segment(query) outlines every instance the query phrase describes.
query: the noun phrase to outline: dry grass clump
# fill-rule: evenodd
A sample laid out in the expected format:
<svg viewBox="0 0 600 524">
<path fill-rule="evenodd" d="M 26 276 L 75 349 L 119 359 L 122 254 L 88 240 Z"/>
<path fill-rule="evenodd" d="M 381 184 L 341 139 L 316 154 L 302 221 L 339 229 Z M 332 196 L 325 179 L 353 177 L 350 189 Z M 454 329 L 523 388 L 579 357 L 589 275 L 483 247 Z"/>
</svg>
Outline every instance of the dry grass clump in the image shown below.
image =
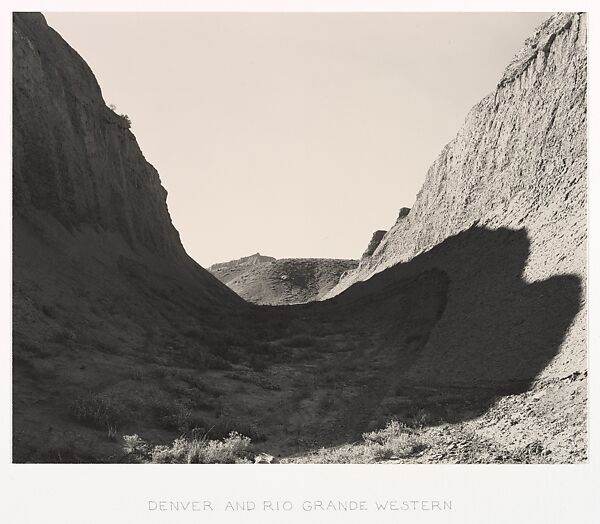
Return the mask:
<svg viewBox="0 0 600 524">
<path fill-rule="evenodd" d="M 422 444 L 414 434 L 403 433 L 399 435 L 388 439 L 379 445 L 375 444 L 370 445 L 370 448 L 376 461 L 405 458 L 410 456 L 424 448 Z"/>
<path fill-rule="evenodd" d="M 375 463 L 385 460 L 406 458 L 420 451 L 425 448 L 415 431 L 392 419 L 383 429 L 363 434 L 363 442 L 345 445 L 334 448 L 323 448 L 308 456 L 302 457 L 302 463 L 327 463 L 336 464 L 343 463 L 358 464 Z"/>
<path fill-rule="evenodd" d="M 129 415 L 123 406 L 119 405 L 113 400 L 106 396 L 91 392 L 84 396 L 79 398 L 74 401 L 71 407 L 71 411 L 75 419 L 90 426 L 100 428 L 113 428 L 127 419 Z"/>
<path fill-rule="evenodd" d="M 222 440 L 209 440 L 206 435 L 199 438 L 178 438 L 170 445 L 160 445 L 152 447 L 137 435 L 125 435 L 123 448 L 129 458 L 133 462 L 168 464 L 216 464 L 249 463 L 248 450 L 251 439 L 236 432 L 231 432 L 228 437 Z"/>
</svg>

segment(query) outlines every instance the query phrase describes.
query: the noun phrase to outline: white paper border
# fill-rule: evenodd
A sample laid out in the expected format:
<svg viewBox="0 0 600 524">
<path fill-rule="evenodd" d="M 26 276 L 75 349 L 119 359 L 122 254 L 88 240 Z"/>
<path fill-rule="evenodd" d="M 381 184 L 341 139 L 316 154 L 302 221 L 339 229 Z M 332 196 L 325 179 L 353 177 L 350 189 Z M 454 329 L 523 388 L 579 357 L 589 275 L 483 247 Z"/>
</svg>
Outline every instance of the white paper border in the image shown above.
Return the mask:
<svg viewBox="0 0 600 524">
<path fill-rule="evenodd" d="M 2 217 L 0 228 L 2 244 L 2 346 L 0 387 L 3 408 L 0 465 L 0 520 L 9 523 L 60 523 L 249 522 L 366 522 L 521 523 L 588 523 L 600 521 L 600 500 L 594 487 L 600 484 L 598 421 L 599 382 L 594 381 L 599 359 L 595 355 L 599 335 L 597 309 L 598 242 L 596 233 L 598 222 L 598 152 L 593 146 L 598 143 L 598 73 L 600 4 L 589 1 L 454 1 L 332 0 L 310 1 L 225 0 L 219 1 L 165 0 L 5 1 L 0 8 L 2 82 L 0 91 L 4 117 L 0 129 Z M 11 179 L 11 92 L 12 11 L 362 11 L 522 11 L 588 11 L 589 43 L 588 155 L 589 291 L 588 311 L 589 325 L 589 463 L 582 465 L 328 465 L 276 465 L 268 467 L 227 465 L 20 465 L 11 463 L 12 433 L 11 422 L 11 230 L 12 226 Z M 325 513 L 302 512 L 194 513 L 161 513 L 147 511 L 147 500 L 213 500 L 218 505 L 227 499 L 246 500 L 291 500 L 297 503 L 312 499 L 371 500 L 375 498 L 452 500 L 453 509 L 447 512 Z"/>
</svg>

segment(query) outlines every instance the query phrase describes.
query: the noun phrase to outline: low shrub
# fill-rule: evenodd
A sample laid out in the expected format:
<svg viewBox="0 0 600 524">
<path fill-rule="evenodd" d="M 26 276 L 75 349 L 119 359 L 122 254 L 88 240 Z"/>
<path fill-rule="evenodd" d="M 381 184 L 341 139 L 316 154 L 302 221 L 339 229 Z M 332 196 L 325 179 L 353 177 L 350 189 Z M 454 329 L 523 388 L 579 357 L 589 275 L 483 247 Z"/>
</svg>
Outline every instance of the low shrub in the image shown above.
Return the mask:
<svg viewBox="0 0 600 524">
<path fill-rule="evenodd" d="M 400 435 L 406 433 L 411 433 L 411 430 L 405 425 L 396 420 L 389 421 L 384 429 L 374 431 L 365 433 L 362 435 L 363 439 L 366 443 L 370 443 L 382 445 L 387 441 Z"/>
<path fill-rule="evenodd" d="M 302 463 L 331 464 L 364 464 L 373 462 L 373 457 L 365 446 L 349 444 L 333 448 L 323 448 L 302 459 Z M 288 461 L 283 460 L 284 463 Z"/>
<path fill-rule="evenodd" d="M 423 446 L 416 436 L 415 432 L 403 424 L 396 420 L 391 420 L 384 429 L 363 434 L 363 439 L 367 447 L 369 447 L 375 460 L 383 460 L 393 458 L 403 458 L 411 455 L 423 448 Z"/>
<path fill-rule="evenodd" d="M 152 450 L 150 445 L 143 440 L 139 435 L 135 434 L 131 435 L 123 435 L 123 449 L 131 462 L 149 462 Z"/>
<path fill-rule="evenodd" d="M 373 453 L 373 457 L 377 460 L 398 459 L 408 457 L 421 450 L 423 446 L 416 436 L 412 434 L 404 433 L 396 437 L 389 438 L 379 445 L 372 445 L 371 450 Z"/>
<path fill-rule="evenodd" d="M 114 428 L 120 423 L 126 420 L 128 416 L 125 409 L 121 406 L 117 405 L 115 401 L 103 395 L 92 393 L 87 394 L 89 395 L 76 399 L 73 403 L 71 409 L 72 413 L 76 420 L 91 426 L 104 429 L 110 427 Z"/>
<path fill-rule="evenodd" d="M 124 125 L 127 129 L 130 129 L 132 124 L 130 117 L 126 114 L 120 114 L 121 120 Z"/>
<path fill-rule="evenodd" d="M 427 447 L 420 441 L 417 432 L 392 419 L 383 429 L 363 434 L 363 443 L 349 444 L 333 448 L 323 448 L 301 459 L 303 463 L 349 463 L 353 464 L 366 463 L 372 463 L 384 460 L 407 458 Z"/>
<path fill-rule="evenodd" d="M 160 425 L 163 429 L 185 433 L 195 426 L 192 416 L 192 411 L 189 399 L 181 399 L 175 402 L 164 402 L 160 401 L 154 404 L 153 409 L 158 419 Z"/>
<path fill-rule="evenodd" d="M 195 409 L 202 409 L 209 410 L 213 408 L 214 404 L 214 400 L 206 393 L 196 387 L 192 386 L 176 385 L 174 389 L 177 396 L 185 402 L 192 403 Z"/>
<path fill-rule="evenodd" d="M 117 428 L 113 426 L 108 425 L 107 430 L 107 434 L 108 440 L 112 442 L 116 442 L 117 440 Z"/>
<path fill-rule="evenodd" d="M 261 442 L 266 440 L 266 435 L 262 428 L 254 421 L 235 418 L 224 417 L 215 424 L 213 426 L 210 431 L 210 435 L 218 439 L 226 437 L 233 432 L 243 435 L 255 442 Z"/>
<path fill-rule="evenodd" d="M 224 440 L 210 440 L 205 436 L 191 439 L 183 438 L 176 439 L 171 445 L 159 445 L 152 448 L 137 435 L 130 435 L 124 436 L 124 450 L 131 462 L 148 462 L 166 464 L 185 464 L 248 463 L 248 449 L 250 445 L 250 439 L 233 431 Z"/>
</svg>

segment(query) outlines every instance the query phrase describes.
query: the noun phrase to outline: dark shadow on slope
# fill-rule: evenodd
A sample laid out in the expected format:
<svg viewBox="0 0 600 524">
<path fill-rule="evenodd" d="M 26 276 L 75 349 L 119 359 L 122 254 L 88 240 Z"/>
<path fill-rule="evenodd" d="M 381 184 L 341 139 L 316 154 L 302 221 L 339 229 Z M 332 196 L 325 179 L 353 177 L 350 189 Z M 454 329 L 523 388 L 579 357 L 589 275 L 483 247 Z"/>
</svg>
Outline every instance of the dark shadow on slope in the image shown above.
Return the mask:
<svg viewBox="0 0 600 524">
<path fill-rule="evenodd" d="M 149 258 L 140 263 L 113 254 L 92 264 L 84 243 L 80 255 L 59 256 L 62 244 L 50 252 L 56 257 L 50 266 L 44 246 L 21 234 L 15 263 L 14 332 L 14 455 L 17 462 L 119 460 L 120 447 L 106 438 L 106 426 L 88 428 L 73 417 L 72 401 L 92 393 L 115 402 L 125 414 L 118 428 L 121 434 L 139 433 L 154 443 L 166 443 L 191 430 L 210 431 L 211 438 L 221 438 L 234 429 L 248 435 L 268 452 L 283 455 L 358 440 L 363 432 L 381 427 L 391 418 L 422 424 L 466 421 L 486 411 L 498 396 L 525 391 L 559 351 L 570 324 L 581 307 L 581 281 L 574 275 L 561 275 L 529 284 L 522 275 L 529 255 L 529 238 L 524 230 L 472 228 L 445 241 L 407 263 L 398 264 L 349 289 L 332 300 L 292 306 L 255 306 L 241 302 L 231 307 L 206 297 L 203 285 L 150 264 Z M 182 413 L 180 406 L 189 406 L 191 416 L 173 426 L 172 415 Z M 45 296 L 36 285 L 42 280 L 48 289 L 61 291 L 59 297 Z"/>
<path fill-rule="evenodd" d="M 581 307 L 581 281 L 576 275 L 558 275 L 542 281 L 528 283 L 524 278 L 530 243 L 525 230 L 473 228 L 447 239 L 409 262 L 396 265 L 350 288 L 334 299 L 295 310 L 313 318 L 326 319 L 356 339 L 361 350 L 345 358 L 354 359 L 354 377 L 351 369 L 338 379 L 355 384 L 358 393 L 344 405 L 339 405 L 339 411 L 331 422 L 330 434 L 334 441 L 357 437 L 370 426 L 377 425 L 392 417 L 428 424 L 444 421 L 459 422 L 482 414 L 498 396 L 526 391 L 537 376 L 557 354 L 569 327 Z"/>
</svg>

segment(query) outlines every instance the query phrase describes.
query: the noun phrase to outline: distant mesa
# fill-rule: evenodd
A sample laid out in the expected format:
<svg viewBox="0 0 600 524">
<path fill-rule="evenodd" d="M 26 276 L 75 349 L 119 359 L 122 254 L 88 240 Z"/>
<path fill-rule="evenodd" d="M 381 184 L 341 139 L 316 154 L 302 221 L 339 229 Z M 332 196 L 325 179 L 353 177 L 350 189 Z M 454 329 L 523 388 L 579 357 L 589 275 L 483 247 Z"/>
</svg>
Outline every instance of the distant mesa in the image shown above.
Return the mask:
<svg viewBox="0 0 600 524">
<path fill-rule="evenodd" d="M 276 260 L 274 257 L 264 256 L 258 253 L 227 262 L 214 264 L 207 269 L 212 272 L 223 272 L 232 269 L 274 262 Z"/>
<path fill-rule="evenodd" d="M 302 258 L 278 259 L 258 253 L 231 261 L 212 265 L 208 269 L 218 279 L 244 299 L 250 302 L 263 305 L 278 305 L 303 303 L 319 300 L 338 284 L 342 275 L 358 266 L 358 260 L 311 258 Z"/>
</svg>

